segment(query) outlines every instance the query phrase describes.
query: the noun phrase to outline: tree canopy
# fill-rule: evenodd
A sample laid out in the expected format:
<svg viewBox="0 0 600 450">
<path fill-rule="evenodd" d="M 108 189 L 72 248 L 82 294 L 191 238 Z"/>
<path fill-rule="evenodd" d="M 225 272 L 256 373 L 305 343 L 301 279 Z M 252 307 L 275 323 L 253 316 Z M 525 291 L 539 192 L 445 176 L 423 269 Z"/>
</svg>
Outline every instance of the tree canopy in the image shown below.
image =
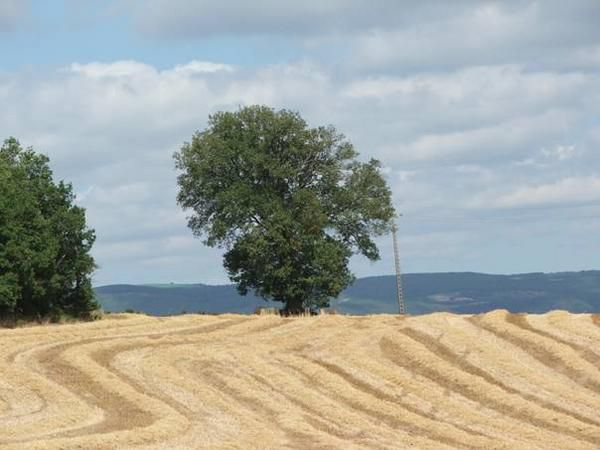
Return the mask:
<svg viewBox="0 0 600 450">
<path fill-rule="evenodd" d="M 72 185 L 64 182 L 55 183 L 47 156 L 38 154 L 31 149 L 24 149 L 15 138 L 9 138 L 0 148 L 0 317 L 19 315 L 31 317 L 64 313 L 75 316 L 85 315 L 98 307 L 93 294 L 90 277 L 95 267 L 94 261 L 89 253 L 95 239 L 94 231 L 87 228 L 84 209 L 76 205 Z"/>
<path fill-rule="evenodd" d="M 224 265 L 231 280 L 237 283 L 241 295 L 251 289 L 264 298 L 284 302 L 286 312 L 297 313 L 304 309 L 328 306 L 329 299 L 337 295 L 355 279 L 347 266 L 353 253 L 361 254 L 372 260 L 379 259 L 379 250 L 371 237 L 388 232 L 394 215 L 390 190 L 381 174 L 379 161 L 359 162 L 353 145 L 331 126 L 310 128 L 297 112 L 273 109 L 265 106 L 242 107 L 236 112 L 219 112 L 209 117 L 208 126 L 203 132 L 198 132 L 174 155 L 177 167 L 181 172 L 178 178 L 178 204 L 192 212 L 187 222 L 194 234 L 205 238 L 205 244 L 225 248 Z"/>
</svg>

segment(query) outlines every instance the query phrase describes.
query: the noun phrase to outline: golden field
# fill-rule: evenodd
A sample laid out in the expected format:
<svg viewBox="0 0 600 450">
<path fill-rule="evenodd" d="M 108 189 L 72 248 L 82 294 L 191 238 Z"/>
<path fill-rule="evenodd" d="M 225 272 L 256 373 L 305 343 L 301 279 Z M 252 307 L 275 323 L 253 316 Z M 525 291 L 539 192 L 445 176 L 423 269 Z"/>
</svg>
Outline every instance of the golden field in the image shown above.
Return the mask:
<svg viewBox="0 0 600 450">
<path fill-rule="evenodd" d="M 296 318 L 228 315 L 155 318 L 138 315 L 110 315 L 100 322 L 0 330 L 0 449 L 142 448 L 147 449 L 227 448 L 251 449 L 284 448 L 361 448 L 600 449 L 600 315 L 554 312 L 543 315 L 514 315 L 497 311 L 483 315 L 464 316 L 441 313 L 417 317 L 381 316 L 352 317 L 332 315 Z"/>
</svg>

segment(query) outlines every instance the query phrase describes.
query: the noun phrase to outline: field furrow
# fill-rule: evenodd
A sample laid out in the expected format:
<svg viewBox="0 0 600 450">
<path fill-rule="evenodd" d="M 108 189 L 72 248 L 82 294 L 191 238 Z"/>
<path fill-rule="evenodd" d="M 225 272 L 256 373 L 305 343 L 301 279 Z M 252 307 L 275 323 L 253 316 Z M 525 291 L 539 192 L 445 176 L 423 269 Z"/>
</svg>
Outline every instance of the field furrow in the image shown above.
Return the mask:
<svg viewBox="0 0 600 450">
<path fill-rule="evenodd" d="M 271 448 L 480 449 L 545 448 L 600 449 L 600 315 L 575 315 L 559 311 L 541 315 L 518 315 L 497 311 L 479 316 L 464 316 L 441 313 L 415 317 L 379 316 L 362 317 L 332 316 L 285 318 L 274 316 L 184 316 L 157 318 L 135 315 L 110 315 L 100 322 L 0 330 L 0 449 L 124 448 L 129 449 L 197 448 L 258 449 Z"/>
</svg>

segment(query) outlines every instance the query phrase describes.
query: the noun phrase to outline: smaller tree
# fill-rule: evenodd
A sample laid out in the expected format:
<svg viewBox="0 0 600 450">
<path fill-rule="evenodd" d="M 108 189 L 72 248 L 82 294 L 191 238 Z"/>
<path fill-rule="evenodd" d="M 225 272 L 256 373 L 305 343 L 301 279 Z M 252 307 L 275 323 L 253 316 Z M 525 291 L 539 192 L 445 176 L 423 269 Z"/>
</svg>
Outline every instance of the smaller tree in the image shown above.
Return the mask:
<svg viewBox="0 0 600 450">
<path fill-rule="evenodd" d="M 72 186 L 63 182 L 55 183 L 46 156 L 35 153 L 32 149 L 23 149 L 16 139 L 12 138 L 5 141 L 0 150 L 0 315 L 44 316 L 63 312 L 75 316 L 85 315 L 98 307 L 94 297 L 90 277 L 95 267 L 94 261 L 89 253 L 95 239 L 94 231 L 86 227 L 84 209 L 76 205 Z"/>
<path fill-rule="evenodd" d="M 197 133 L 175 155 L 176 167 L 183 172 L 178 177 L 179 191 L 177 199 L 180 205 L 192 211 L 188 224 L 196 236 L 204 236 L 206 245 L 225 247 L 224 263 L 231 280 L 237 283 L 240 293 L 245 294 L 251 289 L 264 298 L 283 302 L 288 313 L 298 313 L 304 309 L 327 306 L 330 298 L 337 296 L 354 278 L 347 266 L 352 253 L 359 253 L 374 261 L 380 256 L 372 237 L 389 231 L 394 212 L 391 202 L 391 193 L 381 174 L 379 161 L 359 162 L 352 144 L 332 127 L 309 128 L 298 113 L 261 106 L 244 107 L 236 112 L 220 112 L 210 116 L 207 130 Z"/>
</svg>

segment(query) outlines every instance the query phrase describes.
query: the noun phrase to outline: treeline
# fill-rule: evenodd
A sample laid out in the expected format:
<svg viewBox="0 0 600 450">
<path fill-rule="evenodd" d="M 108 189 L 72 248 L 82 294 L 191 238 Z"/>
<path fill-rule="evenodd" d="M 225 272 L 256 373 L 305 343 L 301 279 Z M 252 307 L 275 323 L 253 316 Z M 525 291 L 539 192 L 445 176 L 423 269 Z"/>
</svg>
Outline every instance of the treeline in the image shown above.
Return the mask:
<svg viewBox="0 0 600 450">
<path fill-rule="evenodd" d="M 178 204 L 191 212 L 188 224 L 195 236 L 203 237 L 205 245 L 224 248 L 224 267 L 242 295 L 253 292 L 262 298 L 282 303 L 285 314 L 299 314 L 324 308 L 355 279 L 349 268 L 351 255 L 362 255 L 370 260 L 378 260 L 380 255 L 373 237 L 384 235 L 392 229 L 394 214 L 390 189 L 384 178 L 378 160 L 361 162 L 353 145 L 332 126 L 310 127 L 297 112 L 256 105 L 241 108 L 236 112 L 219 112 L 209 117 L 208 128 L 195 134 L 174 156 L 178 175 Z M 84 317 L 97 308 L 91 284 L 91 275 L 95 267 L 90 251 L 95 239 L 94 231 L 86 227 L 84 210 L 76 205 L 72 185 L 54 181 L 47 157 L 23 148 L 16 139 L 8 139 L 0 149 L 0 317 L 13 316 L 36 317 L 65 314 Z"/>
<path fill-rule="evenodd" d="M 63 316 L 85 317 L 98 308 L 91 285 L 91 275 L 96 266 L 90 252 L 95 239 L 94 231 L 86 227 L 85 210 L 76 205 L 72 184 L 54 181 L 48 157 L 37 153 L 31 148 L 23 148 L 15 138 L 6 139 L 0 150 L 0 319 L 21 317 L 32 318 Z"/>
</svg>

